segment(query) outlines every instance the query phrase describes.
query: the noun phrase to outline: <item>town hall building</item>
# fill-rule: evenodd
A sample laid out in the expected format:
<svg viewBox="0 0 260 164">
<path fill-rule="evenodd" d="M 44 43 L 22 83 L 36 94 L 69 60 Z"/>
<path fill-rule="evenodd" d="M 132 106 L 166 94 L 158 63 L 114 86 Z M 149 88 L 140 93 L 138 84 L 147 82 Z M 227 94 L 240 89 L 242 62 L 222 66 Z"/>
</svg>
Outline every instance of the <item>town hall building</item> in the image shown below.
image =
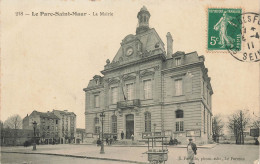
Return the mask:
<svg viewBox="0 0 260 164">
<path fill-rule="evenodd" d="M 89 81 L 88 86 L 84 88 L 85 94 L 85 124 L 87 137 L 98 138 L 102 130 L 102 119 L 99 115 L 104 111 L 103 124 L 103 128 L 104 134 L 109 134 L 121 139 L 121 133 L 124 132 L 124 139 L 130 139 L 133 133 L 135 140 L 143 140 L 146 136 L 157 135 L 163 135 L 175 138 L 183 143 L 187 142 L 187 138 L 192 138 L 199 143 L 207 143 L 211 137 L 212 133 L 212 108 L 211 99 L 213 92 L 208 74 L 208 70 L 204 64 L 205 58 L 194 52 L 187 53 L 179 51 L 173 53 L 173 39 L 169 31 L 167 34 L 167 43 L 166 47 L 155 29 L 149 27 L 150 14 L 145 6 L 137 13 L 138 23 L 135 35 L 129 34 L 122 40 L 121 45 L 113 60 L 107 59 L 106 64 L 101 72 L 104 75 L 96 75 Z"/>
</svg>

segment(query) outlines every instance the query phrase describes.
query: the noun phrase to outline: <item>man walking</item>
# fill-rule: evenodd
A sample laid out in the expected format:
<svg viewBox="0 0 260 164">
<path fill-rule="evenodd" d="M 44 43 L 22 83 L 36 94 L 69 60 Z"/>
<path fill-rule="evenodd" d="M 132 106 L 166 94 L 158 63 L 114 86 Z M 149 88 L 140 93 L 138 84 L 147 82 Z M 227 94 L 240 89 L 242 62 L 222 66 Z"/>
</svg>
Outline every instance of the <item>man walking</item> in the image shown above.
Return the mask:
<svg viewBox="0 0 260 164">
<path fill-rule="evenodd" d="M 194 155 L 195 155 L 198 153 L 196 152 L 197 150 L 196 144 L 192 142 L 192 139 L 189 139 L 189 144 L 187 146 L 187 156 L 189 163 L 190 164 L 195 164 L 194 159 Z"/>
</svg>

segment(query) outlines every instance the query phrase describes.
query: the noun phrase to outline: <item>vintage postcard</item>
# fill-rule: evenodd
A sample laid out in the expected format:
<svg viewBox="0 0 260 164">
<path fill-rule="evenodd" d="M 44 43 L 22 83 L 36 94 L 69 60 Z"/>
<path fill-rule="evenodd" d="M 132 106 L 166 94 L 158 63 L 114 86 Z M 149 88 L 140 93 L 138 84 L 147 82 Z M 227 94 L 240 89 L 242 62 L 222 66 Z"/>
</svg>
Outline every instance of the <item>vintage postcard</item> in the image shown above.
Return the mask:
<svg viewBox="0 0 260 164">
<path fill-rule="evenodd" d="M 259 164 L 260 92 L 260 49 L 259 45 L 260 6 L 258 0 L 186 0 L 153 0 L 149 1 L 117 0 L 1 0 L 1 7 L 1 109 L 0 123 L 1 127 L 1 163 L 14 163 L 33 164 L 58 163 L 117 164 L 124 163 L 209 164 L 221 163 L 228 164 Z"/>
</svg>

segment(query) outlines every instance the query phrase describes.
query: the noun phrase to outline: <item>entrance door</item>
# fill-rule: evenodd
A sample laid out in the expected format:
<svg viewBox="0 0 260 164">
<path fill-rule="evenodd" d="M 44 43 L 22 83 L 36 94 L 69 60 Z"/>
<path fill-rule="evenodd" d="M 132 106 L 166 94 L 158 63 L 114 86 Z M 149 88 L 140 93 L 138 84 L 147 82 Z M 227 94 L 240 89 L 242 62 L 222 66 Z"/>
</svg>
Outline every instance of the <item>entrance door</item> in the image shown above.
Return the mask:
<svg viewBox="0 0 260 164">
<path fill-rule="evenodd" d="M 131 139 L 131 135 L 134 134 L 134 115 L 133 114 L 130 114 L 126 115 L 126 139 Z"/>
</svg>

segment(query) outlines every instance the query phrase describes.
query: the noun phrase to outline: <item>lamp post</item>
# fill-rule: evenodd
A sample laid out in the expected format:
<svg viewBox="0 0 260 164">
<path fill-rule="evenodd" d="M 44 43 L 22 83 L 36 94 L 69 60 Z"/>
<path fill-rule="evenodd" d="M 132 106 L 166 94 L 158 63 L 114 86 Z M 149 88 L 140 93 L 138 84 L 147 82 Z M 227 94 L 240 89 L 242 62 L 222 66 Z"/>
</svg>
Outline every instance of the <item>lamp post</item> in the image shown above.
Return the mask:
<svg viewBox="0 0 260 164">
<path fill-rule="evenodd" d="M 103 135 L 103 119 L 105 116 L 104 112 L 105 111 L 101 112 L 100 117 L 101 117 L 102 129 L 102 134 L 101 147 L 100 154 L 104 154 L 105 153 L 104 150 Z"/>
<path fill-rule="evenodd" d="M 36 142 L 35 137 L 36 139 L 36 133 L 35 133 L 37 125 L 37 122 L 35 121 L 33 122 L 34 136 L 33 149 L 34 152 L 36 149 Z"/>
</svg>

